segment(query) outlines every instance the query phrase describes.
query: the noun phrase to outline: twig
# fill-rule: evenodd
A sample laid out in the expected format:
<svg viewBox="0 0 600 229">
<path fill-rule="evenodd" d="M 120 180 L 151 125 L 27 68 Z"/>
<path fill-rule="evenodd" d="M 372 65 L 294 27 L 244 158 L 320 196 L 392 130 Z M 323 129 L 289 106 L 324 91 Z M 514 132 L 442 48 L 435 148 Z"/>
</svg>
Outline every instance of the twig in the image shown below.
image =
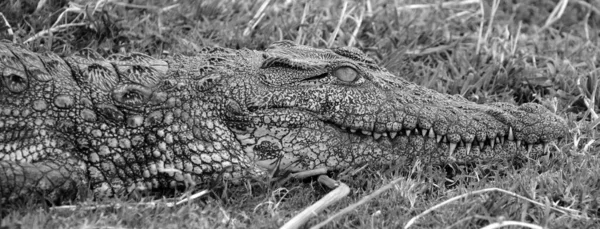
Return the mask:
<svg viewBox="0 0 600 229">
<path fill-rule="evenodd" d="M 319 175 L 323 175 L 327 173 L 328 169 L 326 168 L 319 168 L 317 169 L 310 170 L 294 173 L 293 173 L 282 179 L 277 182 L 279 187 L 280 186 L 281 186 L 286 182 L 293 178 L 294 179 L 302 179 L 310 177 Z"/>
<path fill-rule="evenodd" d="M 335 189 L 329 192 L 328 194 L 312 205 L 303 210 L 303 211 L 294 217 L 279 229 L 295 229 L 300 227 L 306 223 L 309 219 L 315 216 L 320 212 L 329 206 L 335 203 L 341 199 L 349 194 L 350 188 L 345 184 L 339 181 L 339 186 Z"/>
<path fill-rule="evenodd" d="M 338 217 L 348 213 L 360 206 L 364 204 L 374 198 L 380 195 L 387 190 L 393 188 L 396 184 L 397 183 L 405 179 L 404 177 L 401 177 L 396 179 L 388 184 L 382 187 L 370 194 L 364 197 L 359 201 L 343 209 L 337 213 L 330 217 L 324 221 L 310 228 L 313 229 L 319 229 Z"/>
<path fill-rule="evenodd" d="M 334 189 L 340 186 L 340 182 L 337 181 L 332 179 L 326 175 L 321 175 L 318 177 L 318 181 L 323 184 L 330 188 L 330 189 Z"/>
<path fill-rule="evenodd" d="M 300 179 L 301 179 L 318 175 L 322 175 L 327 173 L 328 169 L 326 168 L 319 168 L 317 169 L 309 170 L 295 173 L 291 174 L 290 175 L 291 178 Z"/>
</svg>

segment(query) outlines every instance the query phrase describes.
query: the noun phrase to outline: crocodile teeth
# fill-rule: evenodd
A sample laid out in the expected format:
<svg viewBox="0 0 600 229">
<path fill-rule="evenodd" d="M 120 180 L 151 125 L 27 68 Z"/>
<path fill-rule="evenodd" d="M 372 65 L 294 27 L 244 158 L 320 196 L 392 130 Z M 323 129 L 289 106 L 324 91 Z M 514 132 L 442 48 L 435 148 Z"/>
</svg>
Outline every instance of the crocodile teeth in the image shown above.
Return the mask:
<svg viewBox="0 0 600 229">
<path fill-rule="evenodd" d="M 497 142 L 495 143 L 500 143 L 500 138 L 498 137 L 496 137 L 495 141 Z"/>
<path fill-rule="evenodd" d="M 426 130 L 422 130 L 421 133 L 424 138 L 427 134 L 427 131 Z"/>
<path fill-rule="evenodd" d="M 479 141 L 479 145 L 480 149 L 483 149 L 484 145 L 484 141 Z"/>
<path fill-rule="evenodd" d="M 375 140 L 379 139 L 382 135 L 379 133 L 373 133 L 373 135 L 375 139 Z"/>
<path fill-rule="evenodd" d="M 372 135 L 372 132 L 364 130 L 360 131 L 365 135 Z"/>
<path fill-rule="evenodd" d="M 506 138 L 502 137 L 499 139 L 501 144 L 504 144 L 505 140 L 505 139 Z"/>
<path fill-rule="evenodd" d="M 452 156 L 452 154 L 456 148 L 457 146 L 457 144 L 455 143 L 450 143 L 449 146 L 448 156 Z"/>
<path fill-rule="evenodd" d="M 512 132 L 512 127 L 509 128 L 508 140 L 512 141 L 516 140 L 514 138 L 513 130 Z"/>
<path fill-rule="evenodd" d="M 395 132 L 390 132 L 389 135 L 391 139 L 394 139 L 397 135 L 399 133 Z"/>
<path fill-rule="evenodd" d="M 516 142 L 517 146 L 521 146 L 521 140 L 517 140 Z"/>
<path fill-rule="evenodd" d="M 356 133 L 357 130 L 355 129 L 350 128 L 350 132 L 352 133 Z"/>
<path fill-rule="evenodd" d="M 442 139 L 443 136 L 442 135 L 438 135 L 437 137 L 436 135 L 436 139 L 437 143 L 440 143 Z"/>
<path fill-rule="evenodd" d="M 527 144 L 527 153 L 530 154 L 532 150 L 533 144 Z"/>
<path fill-rule="evenodd" d="M 490 145 L 493 149 L 495 145 L 495 142 L 492 138 L 490 141 Z"/>
<path fill-rule="evenodd" d="M 410 130 L 406 130 L 405 132 L 407 136 L 410 136 L 411 135 L 411 131 Z"/>
<path fill-rule="evenodd" d="M 429 138 L 434 138 L 436 136 L 434 131 L 433 128 L 430 128 L 428 135 Z"/>
<path fill-rule="evenodd" d="M 466 154 L 469 155 L 471 150 L 472 144 L 471 142 L 467 142 L 465 145 L 466 150 Z"/>
</svg>

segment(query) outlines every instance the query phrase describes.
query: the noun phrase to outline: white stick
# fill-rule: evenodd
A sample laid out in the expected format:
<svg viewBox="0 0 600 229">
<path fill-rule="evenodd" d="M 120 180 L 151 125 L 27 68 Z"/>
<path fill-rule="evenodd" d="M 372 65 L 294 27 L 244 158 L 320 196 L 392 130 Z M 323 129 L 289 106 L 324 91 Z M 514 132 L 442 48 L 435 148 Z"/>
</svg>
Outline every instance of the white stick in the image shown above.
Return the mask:
<svg viewBox="0 0 600 229">
<path fill-rule="evenodd" d="M 339 182 L 339 186 L 335 189 L 328 193 L 328 194 L 312 205 L 303 210 L 303 211 L 294 217 L 279 229 L 295 229 L 300 227 L 306 223 L 309 219 L 315 216 L 320 212 L 329 206 L 335 203 L 341 199 L 349 194 L 350 188 L 346 184 Z"/>
</svg>

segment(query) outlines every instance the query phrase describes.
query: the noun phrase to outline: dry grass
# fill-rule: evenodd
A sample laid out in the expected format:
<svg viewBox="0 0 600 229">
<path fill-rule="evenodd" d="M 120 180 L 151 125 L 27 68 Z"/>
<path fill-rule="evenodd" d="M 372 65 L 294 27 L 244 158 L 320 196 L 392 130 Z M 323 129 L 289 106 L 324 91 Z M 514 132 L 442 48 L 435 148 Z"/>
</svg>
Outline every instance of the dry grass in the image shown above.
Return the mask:
<svg viewBox="0 0 600 229">
<path fill-rule="evenodd" d="M 341 179 L 353 189 L 349 197 L 331 207 L 307 224 L 315 225 L 401 176 L 406 177 L 388 191 L 326 224 L 324 228 L 398 228 L 406 226 L 418 214 L 410 228 L 497 228 L 507 225 L 519 225 L 526 228 L 575 228 L 600 227 L 600 162 L 598 138 L 600 98 L 598 64 L 599 5 L 585 1 L 449 1 L 442 3 L 431 0 L 387 1 L 381 0 L 345 1 L 288 0 L 251 2 L 247 1 L 137 0 L 85 0 L 71 1 L 5 0 L 0 3 L 0 9 L 12 27 L 13 35 L 0 22 L 0 38 L 13 39 L 36 51 L 49 50 L 65 55 L 87 47 L 105 54 L 135 51 L 157 56 L 166 53 L 192 52 L 207 44 L 235 48 L 261 49 L 274 41 L 285 39 L 312 46 L 323 47 L 353 45 L 365 51 L 391 71 L 418 84 L 444 93 L 459 94 L 478 103 L 501 101 L 513 103 L 536 102 L 543 104 L 568 120 L 570 135 L 552 146 L 551 154 L 517 168 L 511 165 L 481 166 L 460 171 L 450 178 L 445 168 L 428 165 L 415 166 L 409 174 L 406 169 L 370 167 Z M 3 209 L 0 228 L 272 228 L 282 225 L 304 208 L 326 194 L 328 190 L 317 183 L 309 181 L 292 181 L 281 186 L 257 182 L 212 191 L 210 195 L 177 207 L 140 205 L 129 201 L 111 200 L 107 203 L 116 206 L 92 210 L 59 210 L 37 205 L 27 205 L 14 209 Z"/>
</svg>

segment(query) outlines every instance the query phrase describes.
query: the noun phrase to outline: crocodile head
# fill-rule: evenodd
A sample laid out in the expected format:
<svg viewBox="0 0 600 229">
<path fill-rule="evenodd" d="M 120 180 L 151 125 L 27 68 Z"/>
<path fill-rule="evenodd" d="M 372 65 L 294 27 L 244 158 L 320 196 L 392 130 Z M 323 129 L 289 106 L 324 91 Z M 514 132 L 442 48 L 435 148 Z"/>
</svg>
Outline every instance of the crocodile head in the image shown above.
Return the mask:
<svg viewBox="0 0 600 229">
<path fill-rule="evenodd" d="M 528 104 L 517 106 L 502 103 L 482 105 L 472 103 L 460 97 L 442 94 L 410 83 L 389 73 L 361 52 L 351 48 L 319 49 L 282 42 L 275 44 L 265 51 L 239 50 L 208 48 L 193 55 L 176 55 L 163 59 L 156 59 L 142 54 L 120 55 L 105 59 L 92 52 L 62 58 L 54 54 L 36 54 L 21 48 L 0 42 L 0 185 L 0 200 L 29 193 L 54 193 L 58 190 L 71 190 L 71 182 L 80 187 L 92 187 L 95 194 L 112 195 L 137 189 L 155 189 L 203 184 L 216 179 L 235 180 L 251 175 L 264 175 L 266 170 L 300 171 L 318 168 L 340 168 L 366 163 L 384 163 L 419 158 L 425 163 L 468 162 L 501 160 L 523 155 L 534 157 L 544 153 L 544 144 L 564 135 L 567 127 L 562 119 L 538 105 Z"/>
<path fill-rule="evenodd" d="M 225 115 L 226 123 L 235 134 L 245 152 L 262 168 L 295 171 L 319 168 L 339 168 L 362 163 L 388 163 L 399 160 L 419 158 L 425 163 L 469 162 L 503 160 L 525 155 L 534 158 L 544 153 L 546 144 L 565 135 L 567 127 L 564 120 L 537 104 L 528 103 L 518 106 L 504 103 L 476 104 L 459 96 L 443 94 L 414 84 L 392 74 L 377 65 L 371 58 L 354 48 L 320 49 L 281 42 L 272 45 L 252 64 L 241 73 L 227 79 L 230 89 L 226 92 Z"/>
</svg>

